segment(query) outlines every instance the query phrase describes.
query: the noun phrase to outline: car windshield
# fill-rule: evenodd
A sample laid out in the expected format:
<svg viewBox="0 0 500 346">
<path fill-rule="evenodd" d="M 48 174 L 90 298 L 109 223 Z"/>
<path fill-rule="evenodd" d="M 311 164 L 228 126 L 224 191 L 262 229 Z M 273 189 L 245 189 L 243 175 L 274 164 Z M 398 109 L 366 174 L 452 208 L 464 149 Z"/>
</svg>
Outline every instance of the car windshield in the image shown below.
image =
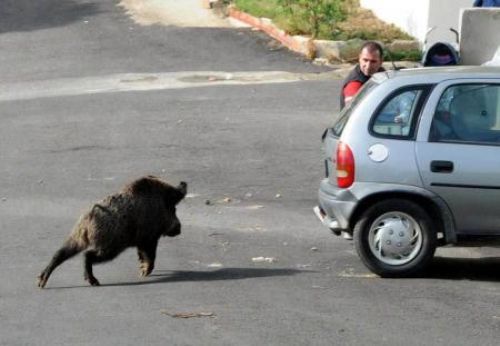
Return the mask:
<svg viewBox="0 0 500 346">
<path fill-rule="evenodd" d="M 371 79 L 366 82 L 350 103 L 345 106 L 336 118 L 332 130 L 335 136 L 340 136 L 352 112 L 356 109 L 359 104 L 379 83 Z"/>
</svg>

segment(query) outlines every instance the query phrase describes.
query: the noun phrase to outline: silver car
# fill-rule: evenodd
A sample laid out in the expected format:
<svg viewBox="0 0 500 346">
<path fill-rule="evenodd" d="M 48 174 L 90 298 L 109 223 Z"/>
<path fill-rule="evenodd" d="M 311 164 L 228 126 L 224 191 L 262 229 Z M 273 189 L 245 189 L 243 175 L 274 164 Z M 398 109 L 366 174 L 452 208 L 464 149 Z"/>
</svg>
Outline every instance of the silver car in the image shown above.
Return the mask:
<svg viewBox="0 0 500 346">
<path fill-rule="evenodd" d="M 319 192 L 319 205 L 314 209 L 321 222 L 338 235 L 354 239 L 355 248 L 364 264 L 372 271 L 384 277 L 396 277 L 413 275 L 429 264 L 437 246 L 452 245 L 462 246 L 482 244 L 492 246 L 500 245 L 500 67 L 465 67 L 447 68 L 428 68 L 385 72 L 376 74 L 367 82 L 354 99 L 339 115 L 331 128 L 327 129 L 323 137 L 325 157 L 326 178 L 321 181 Z"/>
</svg>

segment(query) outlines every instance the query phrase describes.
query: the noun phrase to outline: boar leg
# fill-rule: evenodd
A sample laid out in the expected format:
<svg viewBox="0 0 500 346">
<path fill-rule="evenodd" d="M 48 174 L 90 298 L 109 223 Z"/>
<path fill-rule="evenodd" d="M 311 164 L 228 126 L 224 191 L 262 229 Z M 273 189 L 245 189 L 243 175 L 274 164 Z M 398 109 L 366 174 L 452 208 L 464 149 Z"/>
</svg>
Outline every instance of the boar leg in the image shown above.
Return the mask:
<svg viewBox="0 0 500 346">
<path fill-rule="evenodd" d="M 144 252 L 145 251 L 140 248 L 138 248 L 137 253 L 138 253 L 139 265 L 139 274 L 140 276 L 144 276 L 143 274 L 146 270 L 147 265 L 146 260 L 146 256 Z"/>
<path fill-rule="evenodd" d="M 89 250 L 85 252 L 84 269 L 84 276 L 85 280 L 89 282 L 93 286 L 99 286 L 100 284 L 93 274 L 93 270 L 92 268 L 93 264 L 97 264 L 109 261 L 116 257 L 118 253 L 114 252 L 99 251 L 93 250 Z"/>
<path fill-rule="evenodd" d="M 158 241 L 156 240 L 138 248 L 138 251 L 140 263 L 140 269 L 139 274 L 143 277 L 150 275 L 154 268 L 155 260 L 156 256 L 156 252 Z"/>
<path fill-rule="evenodd" d="M 40 288 L 44 288 L 51 274 L 55 268 L 68 259 L 78 254 L 81 250 L 77 246 L 70 243 L 66 243 L 63 247 L 58 250 L 54 255 L 48 266 L 44 269 L 38 277 L 38 285 Z"/>
</svg>

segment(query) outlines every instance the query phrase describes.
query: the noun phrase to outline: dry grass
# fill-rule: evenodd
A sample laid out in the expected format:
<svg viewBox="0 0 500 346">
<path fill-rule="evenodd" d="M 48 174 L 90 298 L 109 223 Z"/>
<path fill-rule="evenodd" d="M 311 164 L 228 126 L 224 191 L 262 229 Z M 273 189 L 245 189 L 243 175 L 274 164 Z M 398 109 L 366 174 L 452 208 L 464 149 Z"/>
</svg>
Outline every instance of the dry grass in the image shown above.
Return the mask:
<svg viewBox="0 0 500 346">
<path fill-rule="evenodd" d="M 340 40 L 346 40 L 356 38 L 367 40 L 378 40 L 384 42 L 389 42 L 398 39 L 412 40 L 414 38 L 405 33 L 394 25 L 386 23 L 375 16 L 372 11 L 360 8 L 359 6 L 354 6 L 349 9 L 349 13 L 346 21 L 338 23 L 334 33 L 334 38 Z"/>
</svg>

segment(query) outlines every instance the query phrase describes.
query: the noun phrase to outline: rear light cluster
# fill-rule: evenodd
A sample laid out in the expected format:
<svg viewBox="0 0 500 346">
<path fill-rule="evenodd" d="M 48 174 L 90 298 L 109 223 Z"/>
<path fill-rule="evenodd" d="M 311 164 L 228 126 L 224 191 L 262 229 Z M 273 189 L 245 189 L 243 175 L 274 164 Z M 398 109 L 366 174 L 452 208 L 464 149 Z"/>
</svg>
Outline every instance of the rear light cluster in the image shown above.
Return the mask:
<svg viewBox="0 0 500 346">
<path fill-rule="evenodd" d="M 355 170 L 355 166 L 354 157 L 351 150 L 347 144 L 342 142 L 339 142 L 337 147 L 336 156 L 334 159 L 334 163 L 336 160 L 336 167 L 337 183 L 340 188 L 347 188 L 351 186 L 354 182 Z"/>
</svg>

